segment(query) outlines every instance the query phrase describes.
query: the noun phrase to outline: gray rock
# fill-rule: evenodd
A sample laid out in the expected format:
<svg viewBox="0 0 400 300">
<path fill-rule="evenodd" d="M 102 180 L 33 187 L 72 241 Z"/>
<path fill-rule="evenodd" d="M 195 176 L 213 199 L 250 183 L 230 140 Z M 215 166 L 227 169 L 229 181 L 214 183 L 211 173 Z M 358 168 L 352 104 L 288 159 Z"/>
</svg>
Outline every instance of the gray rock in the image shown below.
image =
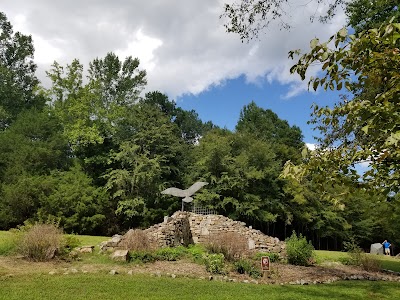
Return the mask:
<svg viewBox="0 0 400 300">
<path fill-rule="evenodd" d="M 115 250 L 110 256 L 111 259 L 118 261 L 127 261 L 128 259 L 128 250 Z"/>
<path fill-rule="evenodd" d="M 84 246 L 76 248 L 76 250 L 80 253 L 92 253 L 94 249 L 94 246 Z"/>
<path fill-rule="evenodd" d="M 119 273 L 115 270 L 110 270 L 109 274 L 111 275 L 115 275 Z"/>
</svg>

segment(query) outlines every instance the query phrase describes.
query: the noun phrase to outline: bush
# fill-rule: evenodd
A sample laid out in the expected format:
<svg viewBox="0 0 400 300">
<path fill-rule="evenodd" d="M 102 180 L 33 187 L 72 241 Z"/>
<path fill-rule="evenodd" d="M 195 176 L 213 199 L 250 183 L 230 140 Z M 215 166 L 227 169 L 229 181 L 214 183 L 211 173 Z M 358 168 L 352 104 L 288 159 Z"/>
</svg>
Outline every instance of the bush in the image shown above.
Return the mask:
<svg viewBox="0 0 400 300">
<path fill-rule="evenodd" d="M 245 259 L 242 259 L 235 261 L 233 265 L 235 271 L 239 273 L 240 274 L 247 274 L 253 278 L 257 278 L 261 277 L 262 274 L 260 269 L 258 265 L 256 266 L 252 261 Z"/>
<path fill-rule="evenodd" d="M 131 263 L 132 261 L 136 262 L 147 263 L 156 261 L 156 257 L 154 253 L 150 251 L 133 251 L 129 253 Z"/>
<path fill-rule="evenodd" d="M 206 268 L 207 271 L 214 274 L 223 274 L 225 273 L 224 268 L 224 255 L 222 254 L 204 254 L 203 256 L 203 260 L 205 264 Z"/>
<path fill-rule="evenodd" d="M 364 253 L 362 249 L 358 246 L 354 240 L 353 239 L 348 242 L 344 242 L 344 247 L 348 252 L 349 257 L 342 260 L 343 263 L 349 265 L 359 266 L 365 270 L 368 271 L 379 271 L 381 268 L 381 263 L 379 260 L 372 256 Z"/>
<path fill-rule="evenodd" d="M 63 252 L 67 254 L 71 252 L 74 249 L 80 246 L 81 246 L 82 242 L 81 241 L 77 236 L 72 234 L 67 234 L 69 235 L 64 235 L 62 240 Z"/>
<path fill-rule="evenodd" d="M 171 261 L 175 261 L 181 258 L 185 255 L 185 248 L 184 248 L 181 246 L 173 248 L 171 247 L 166 247 L 156 250 L 155 255 L 158 260 Z"/>
<path fill-rule="evenodd" d="M 45 261 L 54 258 L 56 254 L 60 252 L 62 244 L 62 231 L 53 224 L 35 224 L 26 231 L 23 235 L 20 241 L 18 248 L 18 252 L 27 258 L 34 261 Z"/>
<path fill-rule="evenodd" d="M 206 248 L 210 253 L 223 254 L 228 261 L 232 261 L 238 258 L 241 258 L 248 248 L 248 243 L 247 238 L 240 234 L 235 232 L 223 232 L 211 235 L 208 243 L 206 246 Z"/>
<path fill-rule="evenodd" d="M 381 270 L 382 269 L 381 262 L 376 258 L 368 254 L 363 253 L 362 255 L 361 262 L 361 267 L 366 271 L 370 271 L 377 272 Z"/>
<path fill-rule="evenodd" d="M 196 245 L 189 245 L 187 249 L 186 247 L 186 253 L 188 253 L 193 261 L 197 263 L 202 263 L 203 261 L 203 255 L 205 254 L 205 250 L 203 246 L 198 244 Z"/>
<path fill-rule="evenodd" d="M 274 262 L 278 262 L 280 260 L 280 256 L 279 253 L 271 252 L 259 252 L 255 254 L 254 257 L 255 260 L 260 261 L 263 256 L 265 256 L 269 257 L 271 263 Z"/>
<path fill-rule="evenodd" d="M 296 234 L 293 230 L 292 236 L 286 240 L 286 244 L 287 258 L 289 263 L 295 265 L 300 265 L 305 266 L 309 265 L 312 260 L 314 256 L 314 248 L 310 242 L 308 243 L 305 237 L 300 234 L 298 238 Z"/>
<path fill-rule="evenodd" d="M 130 230 L 124 235 L 123 239 L 120 244 L 120 245 L 126 249 L 134 251 L 147 251 L 152 250 L 152 246 L 147 235 L 145 234 L 143 230 L 137 229 L 135 230 Z"/>
</svg>

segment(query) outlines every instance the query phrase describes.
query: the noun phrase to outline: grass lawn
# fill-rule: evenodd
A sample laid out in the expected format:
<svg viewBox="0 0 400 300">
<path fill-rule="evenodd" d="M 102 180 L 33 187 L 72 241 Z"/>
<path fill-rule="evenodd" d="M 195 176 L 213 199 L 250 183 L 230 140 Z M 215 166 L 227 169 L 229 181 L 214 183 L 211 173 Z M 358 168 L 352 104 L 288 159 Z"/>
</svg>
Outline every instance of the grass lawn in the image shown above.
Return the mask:
<svg viewBox="0 0 400 300">
<path fill-rule="evenodd" d="M 0 255 L 6 255 L 10 253 L 15 247 L 15 245 L 16 241 L 15 236 L 12 232 L 6 231 L 0 231 Z"/>
<path fill-rule="evenodd" d="M 11 253 L 14 249 L 16 245 L 16 234 L 12 232 L 8 231 L 0 231 L 0 255 L 6 255 Z M 80 242 L 81 247 L 82 246 L 87 246 L 92 245 L 97 247 L 102 241 L 105 241 L 110 239 L 109 237 L 99 236 L 77 235 L 66 235 L 69 236 L 73 236 L 77 238 Z"/>
<path fill-rule="evenodd" d="M 9 300 L 18 299 L 143 299 L 254 299 L 267 299 L 271 300 L 278 299 L 331 299 L 335 300 L 344 299 L 348 300 L 365 299 L 400 299 L 400 284 L 388 282 L 346 281 L 332 284 L 304 286 L 278 285 L 260 285 L 241 283 L 231 283 L 181 278 L 168 278 L 164 277 L 158 278 L 142 275 L 133 275 L 81 274 L 73 275 L 41 275 L 0 278 L 0 298 Z"/>
<path fill-rule="evenodd" d="M 345 252 L 331 251 L 316 250 L 315 253 L 316 253 L 316 257 L 317 263 L 320 263 L 328 261 L 334 262 L 337 261 L 343 261 L 349 255 Z M 400 259 L 393 257 L 382 255 L 373 255 L 373 257 L 379 260 L 381 264 L 382 269 L 384 269 L 391 270 L 396 272 L 400 272 Z"/>
<path fill-rule="evenodd" d="M 334 262 L 334 261 L 338 262 L 348 257 L 348 254 L 345 252 L 333 251 L 317 250 L 315 251 L 317 263 L 321 263 L 327 261 L 329 261 Z"/>
</svg>

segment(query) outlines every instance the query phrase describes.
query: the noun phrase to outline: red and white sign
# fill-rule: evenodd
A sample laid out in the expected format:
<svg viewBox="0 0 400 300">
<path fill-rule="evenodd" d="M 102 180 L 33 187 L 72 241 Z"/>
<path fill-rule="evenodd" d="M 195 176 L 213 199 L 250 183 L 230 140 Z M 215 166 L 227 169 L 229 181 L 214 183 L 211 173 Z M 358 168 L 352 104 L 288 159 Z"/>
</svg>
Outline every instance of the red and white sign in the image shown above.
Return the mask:
<svg viewBox="0 0 400 300">
<path fill-rule="evenodd" d="M 269 271 L 270 269 L 270 260 L 268 256 L 265 256 L 261 257 L 261 265 L 262 271 Z"/>
</svg>

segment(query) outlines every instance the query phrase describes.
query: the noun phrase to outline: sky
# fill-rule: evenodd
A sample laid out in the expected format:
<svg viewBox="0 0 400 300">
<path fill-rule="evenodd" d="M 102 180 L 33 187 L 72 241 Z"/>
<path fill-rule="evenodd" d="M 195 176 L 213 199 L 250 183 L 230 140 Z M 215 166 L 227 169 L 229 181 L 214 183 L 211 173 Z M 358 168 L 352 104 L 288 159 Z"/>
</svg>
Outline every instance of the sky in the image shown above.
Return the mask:
<svg viewBox="0 0 400 300">
<path fill-rule="evenodd" d="M 317 37 L 324 41 L 346 24 L 344 14 L 340 9 L 330 24 L 310 23 L 309 17 L 322 11 L 324 7 L 315 0 L 292 0 L 286 5 L 287 17 L 293 26 L 290 31 L 284 30 L 274 23 L 255 40 L 242 43 L 237 35 L 226 32 L 223 25 L 226 21 L 219 16 L 223 13 L 224 4 L 232 0 L 153 0 L 149 1 L 133 0 L 64 0 L 60 1 L 48 0 L 2 0 L 0 10 L 5 13 L 15 30 L 32 36 L 35 48 L 35 61 L 38 66 L 37 74 L 43 85 L 50 84 L 44 73 L 54 61 L 64 65 L 76 58 L 87 67 L 91 59 L 104 57 L 108 52 L 115 52 L 122 60 L 129 55 L 140 59 L 140 68 L 146 70 L 148 83 L 145 92 L 158 91 L 166 94 L 184 109 L 194 109 L 203 121 L 210 121 L 219 126 L 234 130 L 242 107 L 253 101 L 260 107 L 274 111 L 282 119 L 301 128 L 305 142 L 311 145 L 315 143 L 313 136 L 317 135 L 307 123 L 310 117 L 312 103 L 331 105 L 338 100 L 338 94 L 322 92 L 307 92 L 307 82 L 302 82 L 298 76 L 290 74 L 289 70 L 294 62 L 288 59 L 288 51 L 296 49 L 308 50 L 310 40 Z M 312 69 L 308 76 L 315 76 L 318 69 Z"/>
</svg>

